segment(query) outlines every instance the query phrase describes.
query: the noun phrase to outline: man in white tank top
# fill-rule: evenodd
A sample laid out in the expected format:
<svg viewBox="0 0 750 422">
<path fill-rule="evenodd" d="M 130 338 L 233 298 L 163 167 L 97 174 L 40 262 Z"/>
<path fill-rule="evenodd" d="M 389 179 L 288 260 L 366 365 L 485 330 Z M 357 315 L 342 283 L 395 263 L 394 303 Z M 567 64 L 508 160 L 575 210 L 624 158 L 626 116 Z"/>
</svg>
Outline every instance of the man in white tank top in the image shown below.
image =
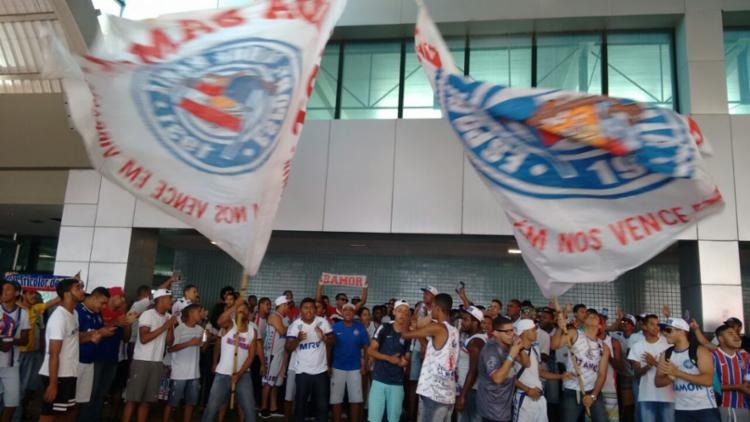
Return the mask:
<svg viewBox="0 0 750 422">
<path fill-rule="evenodd" d="M 266 418 L 271 416 L 278 417 L 282 417 L 283 413 L 278 410 L 277 405 L 278 401 L 277 397 L 279 388 L 283 383 L 284 364 L 286 360 L 285 346 L 287 330 L 287 323 L 285 323 L 285 318 L 288 313 L 289 307 L 289 299 L 284 295 L 277 297 L 274 303 L 275 307 L 275 311 L 268 315 L 266 322 L 266 331 L 264 335 L 263 351 L 265 358 L 266 373 L 262 379 L 263 388 L 262 393 L 261 417 Z"/>
<path fill-rule="evenodd" d="M 669 318 L 663 325 L 662 331 L 668 341 L 673 347 L 665 351 L 660 357 L 654 384 L 658 387 L 673 385 L 675 393 L 675 421 L 684 422 L 720 422 L 720 417 L 713 390 L 713 380 L 714 370 L 711 352 L 703 346 L 690 344 L 688 340 L 689 324 L 681 318 Z"/>
<path fill-rule="evenodd" d="M 558 325 L 559 329 L 551 339 L 551 349 L 557 349 L 564 345 L 570 345 L 568 355 L 567 370 L 577 375 L 574 379 L 565 380 L 563 384 L 563 394 L 561 404 L 561 422 L 576 422 L 585 409 L 589 409 L 592 422 L 604 422 L 608 420 L 604 400 L 601 394 L 606 378 L 610 353 L 610 349 L 598 339 L 600 321 L 598 312 L 593 309 L 587 309 L 585 318 L 583 322 L 583 330 L 567 329 L 565 316 L 563 312 L 558 313 Z"/>
<path fill-rule="evenodd" d="M 482 329 L 484 315 L 481 310 L 473 306 L 469 306 L 463 309 L 461 329 L 467 337 L 461 344 L 457 369 L 458 373 L 458 385 L 456 407 L 459 422 L 474 422 L 482 419 L 478 412 L 476 403 L 477 379 L 477 370 L 480 353 L 487 340 L 487 335 Z"/>
<path fill-rule="evenodd" d="M 432 318 L 437 321 L 428 323 L 420 328 L 410 327 L 410 330 L 402 333 L 402 337 L 407 340 L 418 339 L 427 339 L 426 352 L 416 391 L 419 396 L 419 412 L 418 421 L 425 422 L 450 422 L 456 396 L 456 383 L 455 378 L 459 349 L 459 331 L 449 323 L 450 312 L 452 307 L 452 298 L 446 294 L 439 294 L 435 296 L 432 311 Z"/>
</svg>

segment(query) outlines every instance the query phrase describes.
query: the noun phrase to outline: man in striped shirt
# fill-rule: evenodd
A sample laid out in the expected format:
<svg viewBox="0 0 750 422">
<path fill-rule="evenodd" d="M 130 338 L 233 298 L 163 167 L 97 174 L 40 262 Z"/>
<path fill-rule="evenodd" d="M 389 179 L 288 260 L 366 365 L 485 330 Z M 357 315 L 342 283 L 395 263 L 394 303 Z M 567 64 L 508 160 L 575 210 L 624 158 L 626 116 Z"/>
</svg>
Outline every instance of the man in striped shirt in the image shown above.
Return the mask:
<svg viewBox="0 0 750 422">
<path fill-rule="evenodd" d="M 721 396 L 719 402 L 719 407 L 722 421 L 739 421 L 750 420 L 750 410 L 748 410 L 748 400 L 750 392 L 750 383 L 745 382 L 745 378 L 749 371 L 750 361 L 750 354 L 741 349 L 741 341 L 737 331 L 725 324 L 716 329 L 716 337 L 719 341 L 719 347 L 712 352 L 715 372 L 715 376 L 718 380 L 721 388 Z"/>
</svg>

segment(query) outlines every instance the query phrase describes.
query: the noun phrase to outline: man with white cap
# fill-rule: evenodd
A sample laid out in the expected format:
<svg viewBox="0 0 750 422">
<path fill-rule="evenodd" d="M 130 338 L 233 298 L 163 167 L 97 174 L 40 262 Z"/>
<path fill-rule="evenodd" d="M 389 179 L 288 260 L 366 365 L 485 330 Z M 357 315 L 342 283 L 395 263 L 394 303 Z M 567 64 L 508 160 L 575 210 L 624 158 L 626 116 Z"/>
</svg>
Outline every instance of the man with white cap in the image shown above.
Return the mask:
<svg viewBox="0 0 750 422">
<path fill-rule="evenodd" d="M 274 300 L 275 310 L 268 315 L 263 344 L 263 353 L 265 357 L 267 370 L 262 380 L 263 387 L 262 392 L 261 417 L 266 418 L 273 416 L 283 416 L 278 407 L 278 391 L 283 382 L 283 367 L 286 360 L 286 352 L 285 347 L 288 322 L 286 318 L 288 313 L 290 300 L 287 295 L 281 295 Z"/>
<path fill-rule="evenodd" d="M 662 331 L 671 347 L 664 352 L 659 360 L 655 382 L 656 387 L 663 387 L 673 385 L 675 394 L 675 421 L 686 422 L 717 422 L 721 421 L 714 394 L 712 390 L 714 370 L 711 352 L 706 347 L 696 344 L 692 344 L 688 339 L 690 327 L 686 321 L 680 318 L 669 318 L 662 326 Z"/>
<path fill-rule="evenodd" d="M 142 313 L 138 320 L 138 339 L 135 345 L 125 396 L 127 402 L 123 414 L 122 421 L 129 422 L 138 403 L 137 422 L 146 422 L 148 417 L 150 404 L 157 402 L 160 384 L 164 369 L 163 360 L 166 344 L 173 342 L 176 318 L 168 312 L 172 305 L 172 295 L 170 290 L 164 289 L 158 289 L 153 293 L 154 307 Z"/>
<path fill-rule="evenodd" d="M 400 334 L 408 329 L 410 314 L 410 309 L 407 302 L 400 300 L 394 303 L 394 314 L 395 318 L 393 322 L 381 324 L 371 340 L 367 352 L 369 357 L 375 361 L 372 376 L 373 380 L 368 398 L 368 421 L 382 421 L 384 412 L 387 416 L 388 422 L 399 422 L 401 415 L 404 395 L 403 382 L 404 372 L 409 365 L 411 342 L 402 338 Z"/>
<path fill-rule="evenodd" d="M 477 367 L 480 353 L 487 340 L 487 334 L 483 332 L 482 325 L 484 318 L 484 313 L 472 305 L 462 309 L 462 323 L 460 327 L 467 337 L 460 345 L 457 367 L 459 389 L 460 393 L 456 400 L 456 408 L 459 422 L 482 421 L 476 406 L 477 374 Z"/>
<path fill-rule="evenodd" d="M 567 372 L 560 374 L 550 372 L 540 365 L 542 361 L 540 348 L 536 342 L 537 338 L 537 327 L 532 319 L 519 319 L 513 325 L 514 334 L 519 337 L 524 345 L 530 345 L 524 352 L 529 356 L 529 366 L 525 367 L 517 361 L 513 363 L 516 374 L 515 386 L 516 390 L 514 398 L 514 422 L 548 422 L 547 404 L 543 389 L 542 379 L 564 380 L 573 378 L 573 375 Z"/>
<path fill-rule="evenodd" d="M 362 349 L 366 347 L 369 342 L 367 330 L 360 322 L 354 320 L 355 305 L 348 303 L 343 306 L 342 312 L 344 319 L 333 324 L 332 328 L 334 343 L 332 358 L 332 374 L 330 388 L 331 393 L 330 398 L 334 422 L 340 422 L 345 391 L 350 404 L 349 419 L 353 422 L 358 422 L 363 401 L 361 368 L 362 369 L 361 355 Z"/>
</svg>

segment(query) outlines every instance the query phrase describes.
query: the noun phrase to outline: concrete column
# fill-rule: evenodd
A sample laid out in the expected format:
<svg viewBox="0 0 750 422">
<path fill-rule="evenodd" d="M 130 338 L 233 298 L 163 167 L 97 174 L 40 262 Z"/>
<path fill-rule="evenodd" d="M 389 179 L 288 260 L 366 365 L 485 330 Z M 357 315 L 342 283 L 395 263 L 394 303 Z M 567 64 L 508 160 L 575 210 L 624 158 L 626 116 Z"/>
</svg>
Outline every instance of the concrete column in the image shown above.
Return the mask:
<svg viewBox="0 0 750 422">
<path fill-rule="evenodd" d="M 73 275 L 80 271 L 82 279 L 86 281 L 86 290 L 90 291 L 96 287 L 124 286 L 129 257 L 135 206 L 135 198 L 115 185 L 103 179 L 95 170 L 71 170 L 68 177 L 55 266 L 55 274 L 64 275 Z"/>
<path fill-rule="evenodd" d="M 731 315 L 743 319 L 743 310 L 739 255 L 731 122 L 728 112 L 723 36 L 722 3 L 717 1 L 686 0 L 686 12 L 677 29 L 677 63 L 679 103 L 681 112 L 692 115 L 703 129 L 704 134 L 714 149 L 714 155 L 707 159 L 707 167 L 722 192 L 726 205 L 722 212 L 698 223 L 698 242 L 681 244 L 680 249 L 682 296 L 683 308 L 702 323 L 705 330 L 711 331 Z"/>
</svg>

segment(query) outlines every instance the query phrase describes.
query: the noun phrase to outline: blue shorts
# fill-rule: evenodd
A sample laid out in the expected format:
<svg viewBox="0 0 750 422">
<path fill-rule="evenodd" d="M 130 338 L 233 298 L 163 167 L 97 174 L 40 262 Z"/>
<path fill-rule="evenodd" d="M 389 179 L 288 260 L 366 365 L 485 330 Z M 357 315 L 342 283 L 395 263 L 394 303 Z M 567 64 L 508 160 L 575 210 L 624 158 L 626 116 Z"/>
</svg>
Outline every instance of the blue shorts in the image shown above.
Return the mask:
<svg viewBox="0 0 750 422">
<path fill-rule="evenodd" d="M 169 401 L 169 405 L 172 407 L 179 407 L 180 402 L 184 400 L 185 405 L 194 406 L 198 404 L 200 393 L 200 379 L 194 379 L 190 380 L 171 380 L 171 389 Z"/>
</svg>

